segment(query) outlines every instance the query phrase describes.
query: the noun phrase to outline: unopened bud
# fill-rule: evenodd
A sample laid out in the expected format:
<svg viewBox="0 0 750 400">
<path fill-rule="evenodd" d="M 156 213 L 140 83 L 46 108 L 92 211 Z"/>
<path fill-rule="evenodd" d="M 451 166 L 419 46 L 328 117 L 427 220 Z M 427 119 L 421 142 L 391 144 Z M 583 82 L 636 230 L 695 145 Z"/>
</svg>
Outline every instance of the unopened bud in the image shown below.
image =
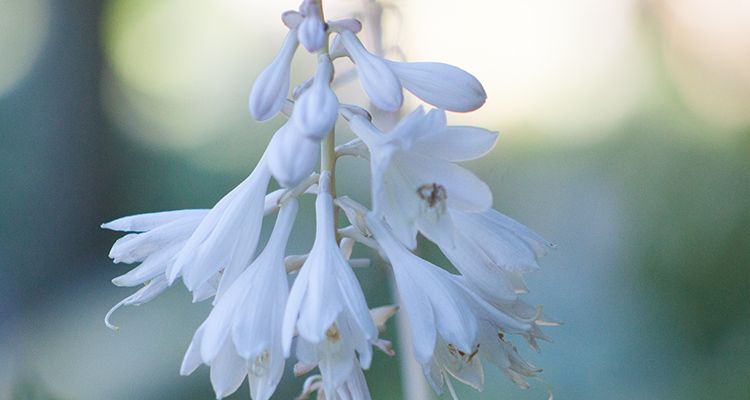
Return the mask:
<svg viewBox="0 0 750 400">
<path fill-rule="evenodd" d="M 265 68 L 255 82 L 252 88 L 249 101 L 249 108 L 251 113 L 254 118 L 260 121 L 265 121 L 275 116 L 282 108 L 289 92 L 289 86 L 291 62 L 298 45 L 296 30 L 291 30 L 285 40 L 281 50 L 271 64 Z"/>
<path fill-rule="evenodd" d="M 306 91 L 302 93 L 297 101 L 292 115 L 291 122 L 300 133 L 310 140 L 321 141 L 334 126 L 338 115 L 339 105 L 338 99 L 330 87 L 330 81 L 333 71 L 332 63 L 327 56 L 321 55 L 313 84 Z"/>
<path fill-rule="evenodd" d="M 268 167 L 271 173 L 281 186 L 286 187 L 294 187 L 311 174 L 316 166 L 319 156 L 319 147 L 318 143 L 307 139 L 297 132 L 292 123 L 287 123 L 280 128 L 274 135 L 268 147 Z"/>
</svg>

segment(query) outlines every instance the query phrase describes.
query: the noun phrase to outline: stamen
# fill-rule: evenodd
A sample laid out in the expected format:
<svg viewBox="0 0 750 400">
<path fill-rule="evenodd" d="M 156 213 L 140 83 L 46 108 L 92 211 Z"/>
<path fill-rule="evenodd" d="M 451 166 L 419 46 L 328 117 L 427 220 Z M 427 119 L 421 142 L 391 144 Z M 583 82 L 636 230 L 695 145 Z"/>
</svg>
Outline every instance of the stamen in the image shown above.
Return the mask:
<svg viewBox="0 0 750 400">
<path fill-rule="evenodd" d="M 257 357 L 253 363 L 250 368 L 251 373 L 256 376 L 260 376 L 264 375 L 267 371 L 268 367 L 269 354 L 266 350 Z"/>
<path fill-rule="evenodd" d="M 421 185 L 417 190 L 417 194 L 419 198 L 425 201 L 428 209 L 435 211 L 438 217 L 446 212 L 446 206 L 447 194 L 446 190 L 442 185 L 435 183 Z"/>
<path fill-rule="evenodd" d="M 327 330 L 326 330 L 325 334 L 328 340 L 332 342 L 336 342 L 340 340 L 340 333 L 335 324 L 334 324 Z"/>
</svg>

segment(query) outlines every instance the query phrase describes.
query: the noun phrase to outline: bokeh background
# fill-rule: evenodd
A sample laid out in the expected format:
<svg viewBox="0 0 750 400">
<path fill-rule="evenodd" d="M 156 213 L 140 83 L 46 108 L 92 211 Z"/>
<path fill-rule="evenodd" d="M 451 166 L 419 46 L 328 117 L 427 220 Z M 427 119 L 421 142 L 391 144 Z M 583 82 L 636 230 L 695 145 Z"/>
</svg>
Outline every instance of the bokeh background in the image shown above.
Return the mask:
<svg viewBox="0 0 750 400">
<path fill-rule="evenodd" d="M 546 330 L 554 340 L 538 354 L 521 349 L 544 372 L 529 390 L 518 389 L 488 365 L 486 389 L 481 393 L 459 388 L 465 399 L 545 399 L 550 388 L 558 399 L 750 399 L 750 3 L 746 0 L 461 0 L 403 0 L 381 5 L 365 0 L 327 0 L 328 16 L 358 15 L 366 21 L 383 19 L 382 43 L 369 42 L 394 58 L 453 63 L 477 75 L 489 93 L 487 104 L 474 114 L 449 116 L 453 123 L 474 124 L 502 132 L 499 144 L 487 158 L 469 165 L 494 188 L 495 206 L 559 245 L 543 262 L 543 270 L 529 276 L 530 298 L 565 325 Z M 180 284 L 146 306 L 122 309 L 113 316 L 119 333 L 104 328 L 104 312 L 131 291 L 113 286 L 108 280 L 127 271 L 127 266 L 111 264 L 106 253 L 118 235 L 98 229 L 99 223 L 130 213 L 210 206 L 248 174 L 281 119 L 258 125 L 245 110 L 251 82 L 274 55 L 285 33 L 278 14 L 297 5 L 297 1 L 215 0 L 0 0 L 0 398 L 58 400 L 213 399 L 206 367 L 187 379 L 178 375 L 179 363 L 194 331 L 210 309 L 208 304 L 193 305 Z M 367 376 L 374 399 L 400 399 L 402 388 L 398 361 L 378 354 Z M 372 306 L 390 303 L 388 270 L 379 264 L 359 273 Z M 346 159 L 340 167 L 340 187 L 367 202 L 361 162 Z M 306 203 L 291 250 L 302 253 L 312 241 L 312 208 Z M 298 393 L 303 380 L 286 377 L 275 398 L 291 399 Z M 310 57 L 300 52 L 293 79 L 299 84 L 310 72 Z M 343 86 L 349 100 L 364 104 L 355 83 Z M 231 399 L 249 398 L 245 385 Z M 384 336 L 397 339 L 393 321 Z"/>
</svg>

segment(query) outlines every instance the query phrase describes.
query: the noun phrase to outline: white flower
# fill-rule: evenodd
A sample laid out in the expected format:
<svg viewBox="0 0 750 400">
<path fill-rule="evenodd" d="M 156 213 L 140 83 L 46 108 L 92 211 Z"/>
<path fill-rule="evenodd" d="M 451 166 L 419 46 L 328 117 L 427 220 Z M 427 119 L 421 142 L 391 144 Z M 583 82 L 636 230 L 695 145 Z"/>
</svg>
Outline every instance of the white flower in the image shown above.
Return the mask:
<svg viewBox="0 0 750 400">
<path fill-rule="evenodd" d="M 523 388 L 528 388 L 529 386 L 524 377 L 532 377 L 537 375 L 541 370 L 526 362 L 520 355 L 515 347 L 510 342 L 506 341 L 504 334 L 488 324 L 484 324 L 480 332 L 480 356 L 492 363 L 510 378 L 515 383 Z"/>
<path fill-rule="evenodd" d="M 296 29 L 292 29 L 287 35 L 280 51 L 271 64 L 266 67 L 255 81 L 252 88 L 249 101 L 249 108 L 252 115 L 256 120 L 263 121 L 267 120 L 275 116 L 282 108 L 289 92 L 290 82 L 290 73 L 291 63 L 298 44 Z"/>
<path fill-rule="evenodd" d="M 375 106 L 385 111 L 393 112 L 397 110 L 401 107 L 403 100 L 402 88 L 398 78 L 383 60 L 367 51 L 357 37 L 351 31 L 345 30 L 340 33 L 341 40 L 347 51 L 350 58 L 357 66 L 357 72 L 359 76 L 360 84 L 370 100 Z"/>
<path fill-rule="evenodd" d="M 473 293 L 460 278 L 416 256 L 400 244 L 382 221 L 373 214 L 367 217 L 368 227 L 393 267 L 394 274 L 402 302 L 409 319 L 414 345 L 414 352 L 416 360 L 425 367 L 430 364 L 436 344 L 441 340 L 453 346 L 459 351 L 469 354 L 476 348 L 480 321 L 491 321 L 492 325 L 509 333 L 527 333 L 531 328 L 530 324 L 487 303 Z"/>
<path fill-rule="evenodd" d="M 321 49 L 326 39 L 326 27 L 319 14 L 317 9 L 319 5 L 319 1 L 304 1 L 300 7 L 304 18 L 298 28 L 298 38 L 300 43 L 310 52 L 315 52 Z"/>
<path fill-rule="evenodd" d="M 289 199 L 281 208 L 272 234 L 266 247 L 258 257 L 240 276 L 218 302 L 207 319 L 198 329 L 185 356 L 181 372 L 183 376 L 192 373 L 201 362 L 211 366 L 211 379 L 218 399 L 235 392 L 247 374 L 249 381 L 252 398 L 256 400 L 266 400 L 272 395 L 283 373 L 284 361 L 281 338 L 282 320 L 288 293 L 288 285 L 284 262 L 284 252 L 298 208 L 297 199 Z"/>
<path fill-rule="evenodd" d="M 472 213 L 448 209 L 454 227 L 451 243 L 441 239 L 446 236 L 437 236 L 436 242 L 441 250 L 466 279 L 468 284 L 477 290 L 481 296 L 494 304 L 498 304 L 515 300 L 518 294 L 526 291 L 521 274 L 539 268 L 537 260 L 546 254 L 548 249 L 553 246 L 531 230 L 514 220 L 492 209 L 479 213 Z"/>
<path fill-rule="evenodd" d="M 196 290 L 218 272 L 223 269 L 217 293 L 218 299 L 249 264 L 255 254 L 263 218 L 265 193 L 270 180 L 270 174 L 266 165 L 266 156 L 264 155 L 251 175 L 225 196 L 209 211 L 181 249 L 172 268 L 167 274 L 170 283 L 181 276 L 187 288 L 192 291 Z"/>
<path fill-rule="evenodd" d="M 318 66 L 313 83 L 308 89 L 304 91 L 295 103 L 294 110 L 291 119 L 297 130 L 310 140 L 321 141 L 333 128 L 338 117 L 339 101 L 330 86 L 330 82 L 333 75 L 333 68 L 330 59 L 327 55 L 319 55 L 318 60 Z"/>
<path fill-rule="evenodd" d="M 400 241 L 412 249 L 416 247 L 416 235 L 418 227 L 431 241 L 442 235 L 448 235 L 447 240 L 451 241 L 452 225 L 447 209 L 477 212 L 485 211 L 492 206 L 492 195 L 487 185 L 470 172 L 454 163 L 479 157 L 489 151 L 496 140 L 498 134 L 479 128 L 456 126 L 446 127 L 445 112 L 434 109 L 426 114 L 419 106 L 415 111 L 400 121 L 391 132 L 384 134 L 363 117 L 355 115 L 350 118 L 351 129 L 369 146 L 372 175 L 373 212 L 384 216 L 394 233 Z"/>
<path fill-rule="evenodd" d="M 346 49 L 346 53 L 356 65 L 362 87 L 374 105 L 386 111 L 394 111 L 400 108 L 403 101 L 402 86 L 424 101 L 441 109 L 458 112 L 469 112 L 479 108 L 486 102 L 486 93 L 480 82 L 471 74 L 455 66 L 434 62 L 397 62 L 383 59 L 369 52 L 352 32 L 339 27 L 340 33 L 340 41 Z"/>
<path fill-rule="evenodd" d="M 524 389 L 530 387 L 524 377 L 532 377 L 537 375 L 541 370 L 526 362 L 511 343 L 505 340 L 505 334 L 487 322 L 481 322 L 476 348 L 469 353 L 459 350 L 454 346 L 438 339 L 432 361 L 425 367 L 425 375 L 428 381 L 438 395 L 442 394 L 444 386 L 447 384 L 451 392 L 455 392 L 450 381 L 451 377 L 480 391 L 484 388 L 484 374 L 482 359 L 488 360 L 499 369 L 515 383 Z"/>
<path fill-rule="evenodd" d="M 111 316 L 119 307 L 127 305 L 141 305 L 153 299 L 167 289 L 168 285 L 164 272 L 172 265 L 175 256 L 209 210 L 180 210 L 166 212 L 142 214 L 122 218 L 103 224 L 102 228 L 118 231 L 133 232 L 117 240 L 110 251 L 110 257 L 117 263 L 140 263 L 140 265 L 125 274 L 113 279 L 113 283 L 118 286 L 132 287 L 144 284 L 145 286 L 113 307 L 105 317 L 105 324 L 112 329 L 117 328 L 109 322 Z"/>
<path fill-rule="evenodd" d="M 267 149 L 269 170 L 282 187 L 294 187 L 311 174 L 316 167 L 320 151 L 319 143 L 303 136 L 298 130 L 296 125 L 289 121 L 280 128 L 274 135 Z"/>
<path fill-rule="evenodd" d="M 361 287 L 336 242 L 334 227 L 333 201 L 329 191 L 330 173 L 326 171 L 321 174 L 316 205 L 316 235 L 313 247 L 293 284 L 285 311 L 283 329 L 284 354 L 289 355 L 295 328 L 298 334 L 298 355 L 310 362 L 317 360 L 324 378 L 335 389 L 351 371 L 351 362 L 355 349 L 359 354 L 361 367 L 367 368 L 371 360 L 372 350 L 370 342 L 377 338 L 377 330 L 370 315 Z"/>
</svg>

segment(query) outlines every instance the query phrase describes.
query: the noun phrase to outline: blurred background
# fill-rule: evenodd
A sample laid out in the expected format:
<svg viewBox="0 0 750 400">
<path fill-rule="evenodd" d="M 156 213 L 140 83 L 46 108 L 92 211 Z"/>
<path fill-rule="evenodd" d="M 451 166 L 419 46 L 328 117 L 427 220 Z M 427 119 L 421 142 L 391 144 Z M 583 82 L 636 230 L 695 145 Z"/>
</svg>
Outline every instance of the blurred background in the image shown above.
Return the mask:
<svg viewBox="0 0 750 400">
<path fill-rule="evenodd" d="M 468 165 L 493 187 L 496 208 L 528 225 L 559 246 L 542 263 L 544 269 L 529 276 L 530 299 L 565 325 L 546 331 L 555 340 L 539 353 L 520 350 L 545 371 L 529 390 L 518 389 L 491 366 L 486 366 L 487 384 L 482 394 L 457 384 L 464 399 L 545 399 L 550 388 L 557 399 L 750 399 L 750 3 L 746 0 L 495 0 L 403 0 L 380 5 L 364 0 L 326 0 L 328 17 L 356 14 L 366 22 L 383 19 L 382 49 L 392 58 L 453 63 L 473 73 L 484 83 L 489 98 L 482 110 L 466 115 L 450 115 L 451 123 L 476 125 L 502 132 L 499 144 L 488 157 Z M 142 308 L 123 308 L 112 317 L 120 332 L 105 329 L 102 317 L 111 306 L 132 292 L 108 282 L 130 268 L 112 264 L 106 255 L 117 234 L 98 229 L 100 223 L 131 213 L 211 206 L 250 172 L 281 118 L 260 125 L 245 110 L 252 81 L 274 56 L 287 29 L 279 21 L 280 12 L 297 6 L 298 1 L 206 0 L 0 0 L 0 399 L 213 399 L 206 366 L 187 379 L 178 375 L 181 358 L 196 328 L 209 312 L 209 303 L 193 305 L 181 284 Z M 402 398 L 398 361 L 378 353 L 367 376 L 374 399 Z M 359 273 L 372 307 L 390 302 L 388 269 L 379 264 Z M 367 202 L 367 188 L 358 184 L 368 169 L 359 160 L 342 161 L 339 187 Z M 313 235 L 312 206 L 306 201 L 291 252 L 305 252 Z M 299 83 L 311 73 L 310 56 L 298 51 L 292 82 Z M 285 377 L 275 398 L 290 399 L 298 394 L 303 380 Z M 343 86 L 346 100 L 365 104 L 356 83 Z M 250 398 L 245 385 L 231 399 Z M 393 320 L 384 336 L 396 340 Z M 350 137 L 342 125 L 341 141 Z"/>
</svg>

